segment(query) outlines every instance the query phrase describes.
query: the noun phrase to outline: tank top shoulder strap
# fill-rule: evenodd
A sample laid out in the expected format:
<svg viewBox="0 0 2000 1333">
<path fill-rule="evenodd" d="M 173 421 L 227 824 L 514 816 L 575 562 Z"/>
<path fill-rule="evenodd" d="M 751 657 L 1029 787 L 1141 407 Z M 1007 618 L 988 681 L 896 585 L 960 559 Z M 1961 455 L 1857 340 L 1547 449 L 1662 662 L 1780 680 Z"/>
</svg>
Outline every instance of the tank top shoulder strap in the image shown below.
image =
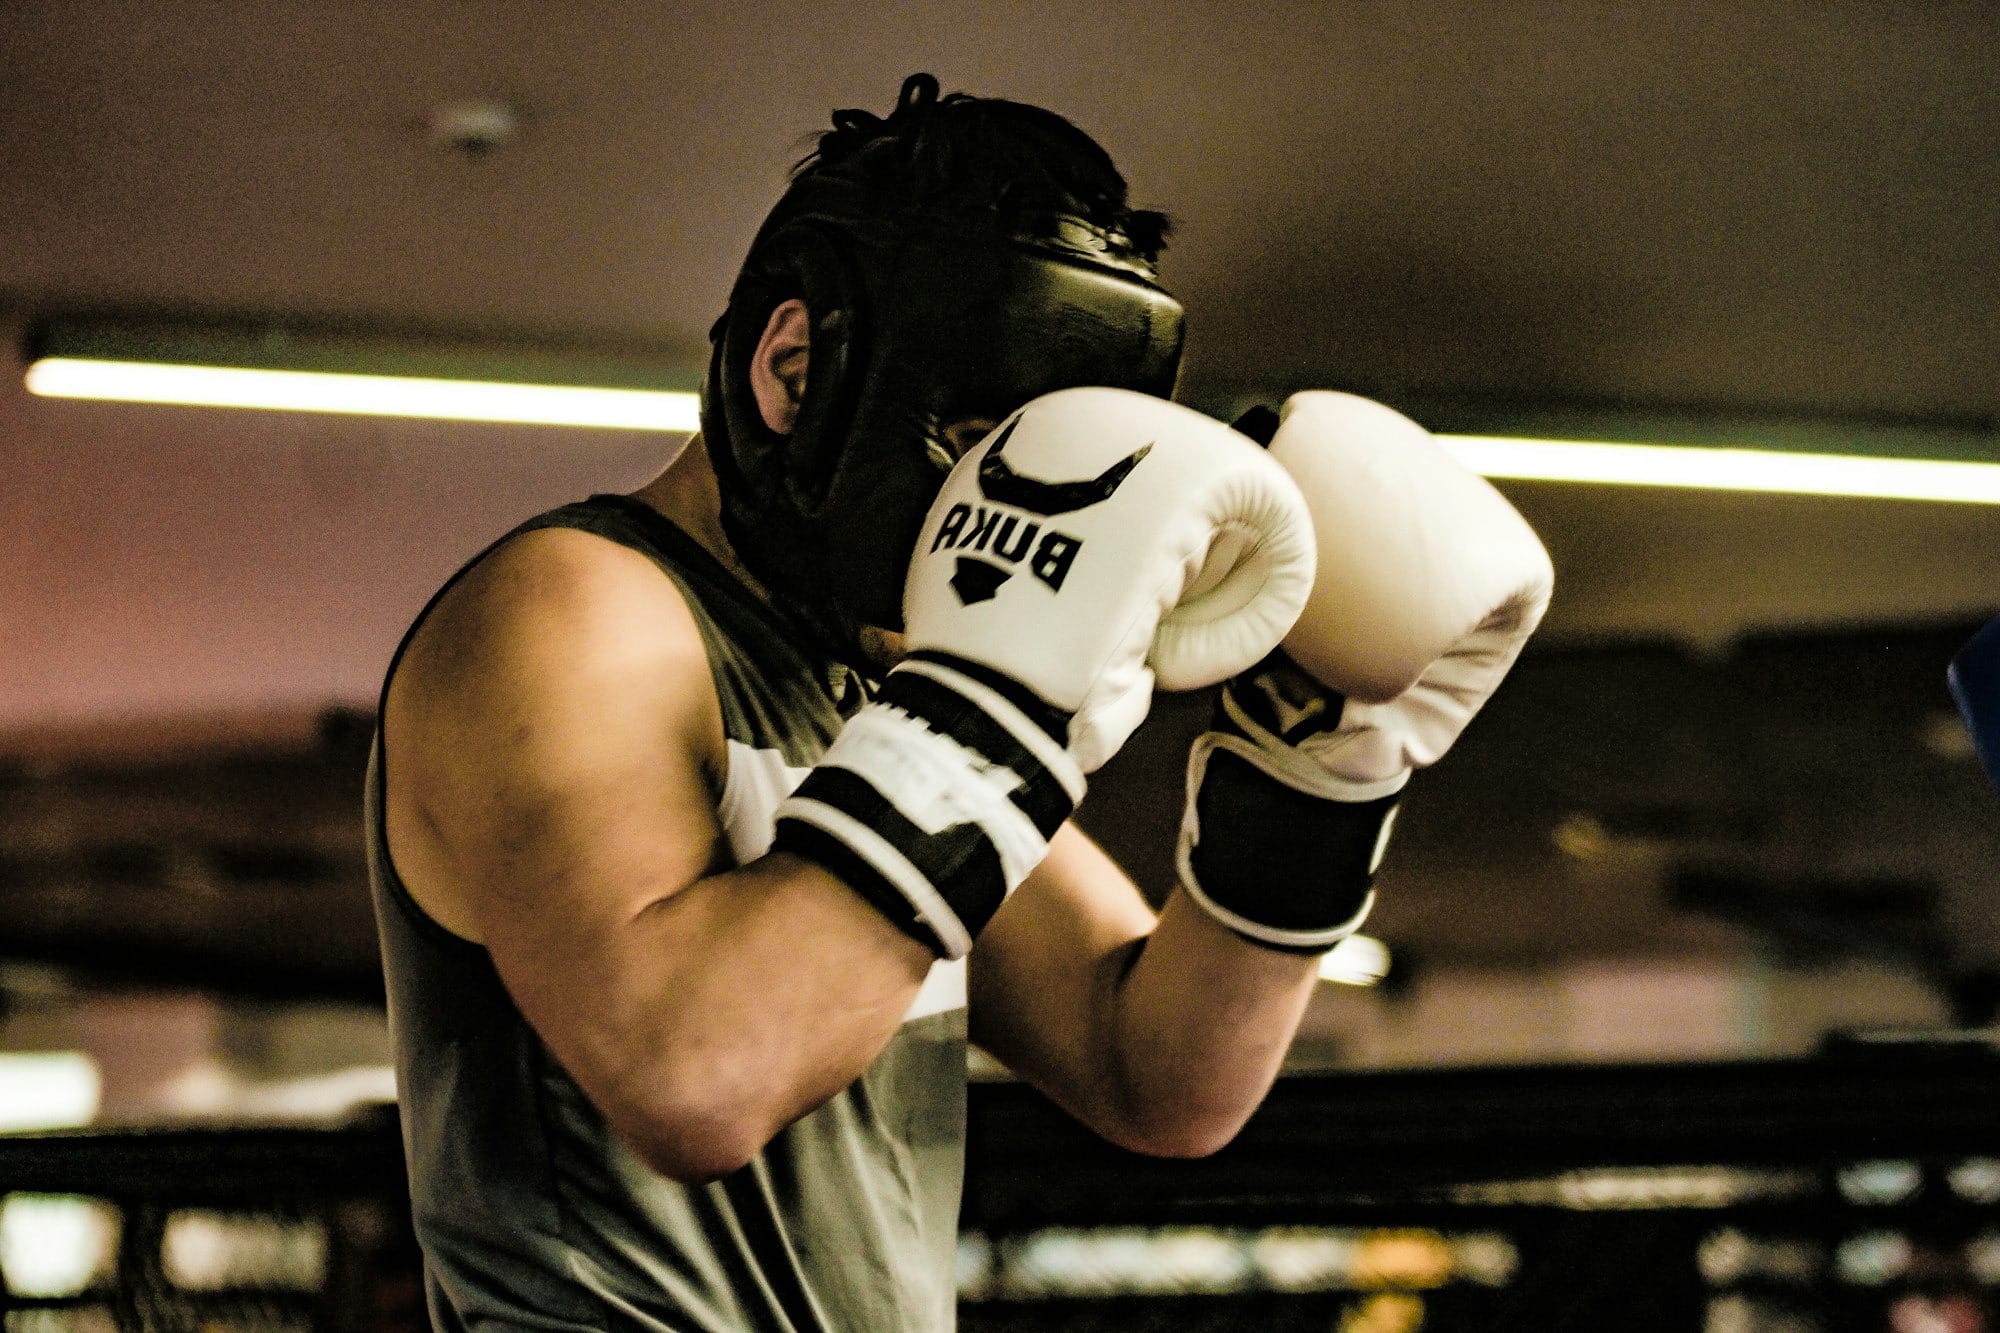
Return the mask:
<svg viewBox="0 0 2000 1333">
<path fill-rule="evenodd" d="M 846 669 L 806 651 L 763 600 L 682 528 L 645 503 L 624 495 L 602 494 L 546 512 L 516 528 L 509 536 L 547 527 L 569 527 L 589 532 L 646 554 L 678 586 L 702 636 L 722 710 L 726 737 L 753 748 L 781 751 L 790 763 L 811 764 L 840 727 L 840 700 L 850 687 Z"/>
</svg>

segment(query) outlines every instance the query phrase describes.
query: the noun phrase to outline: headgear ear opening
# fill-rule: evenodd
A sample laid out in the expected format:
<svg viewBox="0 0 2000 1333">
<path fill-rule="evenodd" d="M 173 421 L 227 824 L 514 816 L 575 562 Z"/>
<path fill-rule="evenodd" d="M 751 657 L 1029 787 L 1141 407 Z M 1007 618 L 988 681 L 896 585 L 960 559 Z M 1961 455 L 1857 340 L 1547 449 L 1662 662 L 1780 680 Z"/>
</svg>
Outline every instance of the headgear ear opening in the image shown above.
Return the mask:
<svg viewBox="0 0 2000 1333">
<path fill-rule="evenodd" d="M 757 494 L 768 496 L 777 488 L 789 488 L 788 505 L 809 516 L 823 498 L 838 456 L 834 444 L 844 437 L 858 391 L 853 367 L 866 351 L 857 346 L 856 330 L 865 326 L 865 290 L 853 271 L 841 240 L 812 221 L 802 219 L 782 227 L 759 245 L 754 272 L 747 268 L 730 311 L 721 323 L 720 382 L 732 451 L 731 465 Z M 792 297 L 804 302 L 810 323 L 807 374 L 798 418 L 790 435 L 780 435 L 767 427 L 750 390 L 750 368 L 772 311 Z"/>
</svg>

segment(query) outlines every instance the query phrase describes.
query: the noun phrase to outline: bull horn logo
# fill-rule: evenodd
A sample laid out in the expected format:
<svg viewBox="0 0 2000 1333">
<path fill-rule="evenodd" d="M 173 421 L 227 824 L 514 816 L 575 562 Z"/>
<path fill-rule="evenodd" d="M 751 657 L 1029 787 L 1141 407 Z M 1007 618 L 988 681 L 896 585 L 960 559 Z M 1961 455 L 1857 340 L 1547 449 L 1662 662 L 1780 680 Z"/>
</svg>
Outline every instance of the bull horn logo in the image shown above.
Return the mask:
<svg viewBox="0 0 2000 1333">
<path fill-rule="evenodd" d="M 1002 453 L 1021 417 L 1018 413 L 1007 425 L 979 465 L 978 479 L 981 491 L 988 499 L 1046 517 L 1074 512 L 1109 499 L 1153 446 L 1149 443 L 1115 463 L 1094 478 L 1062 482 L 1045 482 L 1014 471 Z"/>
</svg>

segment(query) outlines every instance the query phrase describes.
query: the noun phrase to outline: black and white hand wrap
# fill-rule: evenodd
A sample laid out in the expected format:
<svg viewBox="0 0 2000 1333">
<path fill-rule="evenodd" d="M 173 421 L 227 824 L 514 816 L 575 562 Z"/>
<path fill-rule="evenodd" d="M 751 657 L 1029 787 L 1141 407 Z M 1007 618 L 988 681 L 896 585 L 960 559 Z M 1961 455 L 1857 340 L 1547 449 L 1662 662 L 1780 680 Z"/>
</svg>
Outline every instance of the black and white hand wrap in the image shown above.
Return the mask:
<svg viewBox="0 0 2000 1333">
<path fill-rule="evenodd" d="M 851 719 L 812 773 L 779 808 L 776 846 L 827 866 L 903 930 L 945 958 L 960 958 L 1009 893 L 1042 860 L 1050 839 L 1084 795 L 1084 776 L 1057 738 L 1068 719 L 975 664 L 925 654 L 892 670 L 879 696 Z"/>
<path fill-rule="evenodd" d="M 1013 415 L 954 467 L 919 535 L 904 595 L 908 657 L 889 674 L 880 695 L 852 718 L 801 786 L 779 808 L 775 847 L 825 865 L 909 934 L 948 959 L 963 956 L 1012 890 L 1034 869 L 1084 793 L 1085 775 L 1115 752 L 1146 715 L 1155 679 L 1188 689 L 1217 682 L 1267 654 L 1293 623 L 1311 587 L 1314 553 L 1303 501 L 1287 475 L 1264 451 L 1212 419 L 1162 400 L 1115 389 L 1078 388 L 1043 396 Z"/>
</svg>

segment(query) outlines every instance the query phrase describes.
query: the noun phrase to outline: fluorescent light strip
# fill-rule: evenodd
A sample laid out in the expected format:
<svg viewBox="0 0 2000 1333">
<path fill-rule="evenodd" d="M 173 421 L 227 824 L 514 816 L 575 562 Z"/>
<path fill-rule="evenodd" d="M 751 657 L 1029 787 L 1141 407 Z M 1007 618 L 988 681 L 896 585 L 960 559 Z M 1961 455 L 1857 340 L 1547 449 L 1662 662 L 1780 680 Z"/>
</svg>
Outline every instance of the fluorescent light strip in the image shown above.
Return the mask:
<svg viewBox="0 0 2000 1333">
<path fill-rule="evenodd" d="M 1990 504 L 2000 504 L 2000 466 L 1983 463 L 1782 452 L 1764 450 L 1446 435 L 1438 439 L 1463 465 L 1488 477 L 1647 486 Z"/>
<path fill-rule="evenodd" d="M 235 407 L 450 420 L 627 429 L 687 433 L 698 429 L 698 395 L 692 393 L 231 368 L 46 357 L 27 367 L 26 385 L 41 396 L 199 406 Z"/>
<path fill-rule="evenodd" d="M 699 399 L 695 393 L 177 365 L 57 357 L 38 360 L 26 370 L 29 391 L 48 397 L 690 433 L 698 429 Z M 2000 465 L 1967 462 L 1869 457 L 1760 450 L 1441 434 L 1440 441 L 1461 463 L 1488 477 L 1531 480 L 1990 504 L 2000 504 Z"/>
</svg>

